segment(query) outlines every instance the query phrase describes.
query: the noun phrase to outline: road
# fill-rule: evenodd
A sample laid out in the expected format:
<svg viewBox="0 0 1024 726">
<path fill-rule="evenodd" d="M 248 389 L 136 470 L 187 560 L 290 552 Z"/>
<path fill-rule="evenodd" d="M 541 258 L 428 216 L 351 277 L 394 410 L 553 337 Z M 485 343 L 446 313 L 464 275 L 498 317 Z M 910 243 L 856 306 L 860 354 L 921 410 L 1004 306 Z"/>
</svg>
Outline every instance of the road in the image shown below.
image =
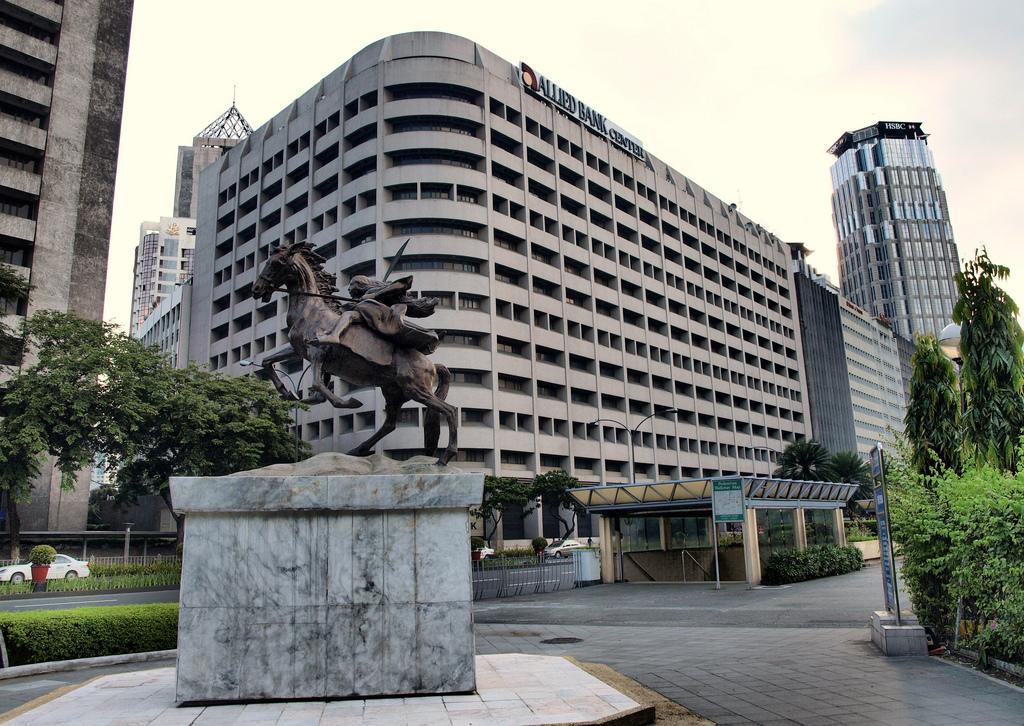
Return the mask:
<svg viewBox="0 0 1024 726">
<path fill-rule="evenodd" d="M 42 597 L 0 601 L 0 612 L 27 612 L 99 606 L 141 604 L 168 602 L 178 602 L 179 590 L 161 590 L 159 591 L 135 592 L 90 595 L 83 593 L 71 594 L 66 597 Z"/>
</svg>

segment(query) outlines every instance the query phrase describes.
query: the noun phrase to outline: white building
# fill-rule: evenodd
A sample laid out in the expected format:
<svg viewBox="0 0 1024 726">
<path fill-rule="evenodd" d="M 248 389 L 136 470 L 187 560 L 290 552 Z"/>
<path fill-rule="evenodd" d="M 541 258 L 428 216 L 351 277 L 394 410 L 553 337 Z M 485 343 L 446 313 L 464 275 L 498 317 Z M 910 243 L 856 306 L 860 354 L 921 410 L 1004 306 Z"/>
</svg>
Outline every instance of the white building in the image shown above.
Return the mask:
<svg viewBox="0 0 1024 726">
<path fill-rule="evenodd" d="M 789 442 L 810 434 L 788 251 L 778 238 L 650 153 L 637 140 L 524 64 L 512 64 L 466 38 L 440 33 L 410 33 L 385 38 L 360 51 L 203 171 L 198 190 L 198 229 L 189 356 L 212 369 L 242 376 L 253 369 L 240 365 L 285 346 L 285 294 L 263 305 L 247 292 L 272 249 L 283 242 L 312 241 L 343 288 L 355 274 L 381 275 L 404 241 L 412 239 L 397 269 L 415 275 L 415 290 L 440 298 L 439 310 L 423 323 L 447 333 L 433 358 L 451 368 L 455 379 L 448 400 L 461 410 L 459 465 L 518 477 L 562 467 L 587 483 L 629 481 L 630 439 L 625 428 L 642 424 L 635 437 L 636 478 L 646 480 L 763 472 Z M 374 389 L 351 390 L 339 381 L 336 389 L 364 403 L 356 412 L 320 404 L 301 414 L 302 435 L 319 451 L 348 451 L 383 422 L 383 400 Z M 378 448 L 395 457 L 420 452 L 420 407 L 410 407 Z M 538 520 L 524 534 L 549 529 Z M 643 419 L 667 408 L 680 413 Z"/>
<path fill-rule="evenodd" d="M 188 364 L 188 349 L 192 286 L 190 280 L 180 284 L 176 284 L 173 288 L 150 313 L 141 324 L 134 335 L 148 346 L 156 346 L 163 353 L 167 355 L 172 367 L 183 368 Z"/>
<path fill-rule="evenodd" d="M 188 217 L 160 217 L 159 221 L 143 222 L 140 226 L 139 241 L 135 251 L 134 280 L 130 327 L 131 334 L 138 337 L 143 322 L 160 303 L 174 291 L 176 285 L 185 283 L 192 276 L 192 261 L 195 248 L 196 220 Z"/>
</svg>

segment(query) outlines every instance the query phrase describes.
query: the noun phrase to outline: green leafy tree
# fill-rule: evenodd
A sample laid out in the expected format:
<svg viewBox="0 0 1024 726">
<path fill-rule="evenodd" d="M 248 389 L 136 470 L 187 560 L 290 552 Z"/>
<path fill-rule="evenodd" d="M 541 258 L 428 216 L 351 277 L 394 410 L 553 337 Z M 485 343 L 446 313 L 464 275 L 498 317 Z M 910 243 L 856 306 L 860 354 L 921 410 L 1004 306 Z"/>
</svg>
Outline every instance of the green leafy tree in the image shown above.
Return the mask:
<svg viewBox="0 0 1024 726">
<path fill-rule="evenodd" d="M 148 405 L 144 396 L 151 376 L 167 365 L 160 356 L 112 325 L 52 311 L 42 311 L 30 318 L 23 327 L 35 362 L 14 374 L 3 392 L 0 409 L 0 489 L 7 493 L 11 554 L 12 559 L 20 559 L 20 519 L 17 505 L 29 502 L 34 481 L 40 474 L 49 455 L 60 474 L 62 488 L 69 490 L 75 486 L 77 473 L 92 464 L 96 452 L 115 450 L 138 434 L 140 421 L 147 415 Z"/>
<path fill-rule="evenodd" d="M 530 511 L 528 507 L 532 500 L 530 483 L 511 477 L 504 477 L 486 476 L 484 482 L 483 500 L 481 505 L 471 510 L 472 514 L 480 518 L 483 526 L 484 539 L 489 546 L 505 513 L 509 508 L 517 506 L 522 507 L 524 514 Z"/>
<path fill-rule="evenodd" d="M 551 507 L 560 526 L 561 532 L 560 539 L 565 539 L 574 528 L 578 515 L 586 515 L 586 508 L 569 494 L 569 490 L 581 486 L 578 480 L 563 470 L 557 469 L 538 475 L 534 480 L 532 486 L 532 497 L 541 499 L 543 504 Z"/>
<path fill-rule="evenodd" d="M 910 387 L 910 398 L 904 420 L 904 434 L 909 447 L 910 464 L 921 474 L 937 473 L 945 469 L 959 471 L 961 466 L 962 434 L 960 427 L 960 403 L 955 372 L 952 363 L 942 351 L 934 336 L 919 336 L 911 362 L 913 372 Z"/>
<path fill-rule="evenodd" d="M 955 277 L 960 297 L 953 311 L 954 320 L 961 325 L 961 374 L 968 404 L 963 419 L 963 440 L 968 457 L 977 465 L 987 464 L 1009 472 L 1016 469 L 1018 449 L 1024 425 L 1024 351 L 1024 333 L 1017 319 L 1019 310 L 1015 302 L 996 282 L 1009 277 L 1009 268 L 992 262 L 984 249 Z"/>
<path fill-rule="evenodd" d="M 831 480 L 831 473 L 829 468 L 830 458 L 830 453 L 822 444 L 812 439 L 801 439 L 788 445 L 781 455 L 778 468 L 774 471 L 774 476 L 787 479 L 815 481 L 822 481 Z"/>
<path fill-rule="evenodd" d="M 29 281 L 10 265 L 0 263 L 0 301 L 19 301 L 27 298 L 30 288 Z M 21 333 L 12 329 L 0 318 L 0 360 L 5 359 L 12 362 L 16 360 L 20 361 L 21 343 Z"/>
<path fill-rule="evenodd" d="M 282 399 L 267 382 L 251 376 L 231 377 L 209 372 L 192 365 L 184 369 L 167 369 L 151 392 L 151 405 L 147 417 L 138 423 L 143 434 L 119 452 L 122 462 L 116 473 L 117 501 L 134 504 L 141 495 L 161 495 L 174 517 L 180 542 L 184 531 L 184 515 L 174 512 L 169 483 L 171 476 L 219 476 L 295 459 L 295 440 L 289 430 L 292 403 Z M 299 458 L 308 456 L 308 445 L 302 442 Z"/>
</svg>

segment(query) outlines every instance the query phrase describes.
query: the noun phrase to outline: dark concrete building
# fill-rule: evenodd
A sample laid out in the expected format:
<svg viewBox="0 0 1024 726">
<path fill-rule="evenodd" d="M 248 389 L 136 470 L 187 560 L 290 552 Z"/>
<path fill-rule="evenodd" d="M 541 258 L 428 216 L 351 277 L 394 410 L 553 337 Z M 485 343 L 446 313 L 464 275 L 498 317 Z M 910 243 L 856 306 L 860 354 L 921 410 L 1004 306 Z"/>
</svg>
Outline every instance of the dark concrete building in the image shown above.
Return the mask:
<svg viewBox="0 0 1024 726">
<path fill-rule="evenodd" d="M 27 301 L 7 309 L 20 318 L 43 309 L 70 311 L 88 319 L 102 319 L 113 198 L 133 0 L 78 0 L 66 3 L 47 0 L 1 0 L 0 5 L 0 260 L 28 276 L 33 288 Z M 84 529 L 88 504 L 88 472 L 83 472 L 75 492 L 60 491 L 60 474 L 45 466 L 31 503 L 20 508 L 23 529 Z M 24 365 L 19 352 L 11 352 L 1 363 L 10 366 Z"/>
<path fill-rule="evenodd" d="M 812 435 L 832 452 L 857 450 L 857 441 L 851 392 L 848 375 L 842 320 L 837 295 L 809 276 L 810 271 L 806 266 L 798 264 L 793 271 L 803 350 Z M 808 253 L 802 244 L 790 244 L 796 261 Z"/>
</svg>

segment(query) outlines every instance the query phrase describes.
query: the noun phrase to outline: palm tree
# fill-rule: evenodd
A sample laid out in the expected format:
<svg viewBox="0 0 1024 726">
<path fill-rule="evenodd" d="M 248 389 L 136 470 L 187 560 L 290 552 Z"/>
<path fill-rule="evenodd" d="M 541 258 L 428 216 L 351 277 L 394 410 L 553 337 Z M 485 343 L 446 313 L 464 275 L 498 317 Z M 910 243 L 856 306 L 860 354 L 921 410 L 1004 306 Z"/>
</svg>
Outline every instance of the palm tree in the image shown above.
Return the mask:
<svg viewBox="0 0 1024 726">
<path fill-rule="evenodd" d="M 817 481 L 827 480 L 831 479 L 830 460 L 830 455 L 827 449 L 820 443 L 812 439 L 803 439 L 791 443 L 783 452 L 779 462 L 779 466 L 774 473 L 776 477 L 789 479 Z"/>
<path fill-rule="evenodd" d="M 861 456 L 853 451 L 834 453 L 829 463 L 833 481 L 860 485 L 852 499 L 869 499 L 873 497 L 873 481 L 870 468 Z"/>
</svg>

